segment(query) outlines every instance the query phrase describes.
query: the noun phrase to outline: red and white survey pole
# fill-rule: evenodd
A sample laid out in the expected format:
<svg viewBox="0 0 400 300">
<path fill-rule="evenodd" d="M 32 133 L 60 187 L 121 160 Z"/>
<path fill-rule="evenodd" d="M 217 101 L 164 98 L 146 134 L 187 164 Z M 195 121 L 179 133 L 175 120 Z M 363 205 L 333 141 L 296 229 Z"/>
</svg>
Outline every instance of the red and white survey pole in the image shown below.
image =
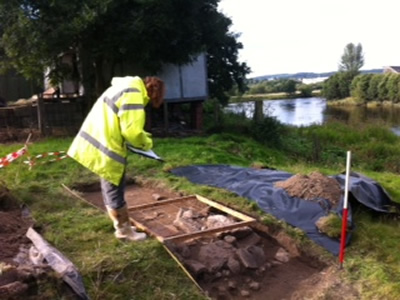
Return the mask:
<svg viewBox="0 0 400 300">
<path fill-rule="evenodd" d="M 349 180 L 350 174 L 351 156 L 351 152 L 347 150 L 346 174 L 345 181 L 345 183 L 344 198 L 342 216 L 342 229 L 341 234 L 340 251 L 339 256 L 340 268 L 344 267 L 343 266 L 345 248 L 346 240 L 347 223 L 348 215 L 348 202 Z"/>
</svg>

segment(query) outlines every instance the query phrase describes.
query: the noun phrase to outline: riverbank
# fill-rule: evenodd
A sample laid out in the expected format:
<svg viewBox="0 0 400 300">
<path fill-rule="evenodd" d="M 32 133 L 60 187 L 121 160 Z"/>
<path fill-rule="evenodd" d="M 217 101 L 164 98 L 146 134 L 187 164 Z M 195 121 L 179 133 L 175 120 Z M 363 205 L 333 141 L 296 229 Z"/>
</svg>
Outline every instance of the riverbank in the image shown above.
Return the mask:
<svg viewBox="0 0 400 300">
<path fill-rule="evenodd" d="M 251 95 L 247 94 L 240 96 L 231 96 L 229 102 L 232 103 L 237 103 L 253 101 L 272 100 L 290 99 L 303 98 L 309 98 L 307 97 L 303 97 L 300 92 L 296 91 L 298 92 L 292 94 L 284 93 L 273 93 L 259 94 Z M 321 93 L 318 89 L 318 91 L 313 91 L 311 96 L 309 97 L 318 97 L 322 94 Z"/>
<path fill-rule="evenodd" d="M 336 106 L 362 106 L 374 108 L 375 107 L 382 107 L 380 106 L 387 107 L 395 107 L 399 108 L 400 107 L 400 103 L 394 103 L 391 101 L 371 101 L 366 103 L 364 102 L 361 103 L 358 101 L 353 97 L 348 97 L 348 98 L 336 100 L 332 100 L 326 101 L 327 105 Z"/>
</svg>

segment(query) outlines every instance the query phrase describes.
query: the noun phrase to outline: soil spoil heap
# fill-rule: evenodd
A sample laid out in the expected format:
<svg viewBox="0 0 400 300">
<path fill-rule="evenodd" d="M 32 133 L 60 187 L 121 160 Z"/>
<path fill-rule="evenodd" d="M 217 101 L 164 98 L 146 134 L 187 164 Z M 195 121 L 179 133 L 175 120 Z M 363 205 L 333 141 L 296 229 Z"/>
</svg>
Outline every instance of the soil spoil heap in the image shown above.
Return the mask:
<svg viewBox="0 0 400 300">
<path fill-rule="evenodd" d="M 325 176 L 319 172 L 315 171 L 307 175 L 301 174 L 297 174 L 284 181 L 279 181 L 275 183 L 275 187 L 282 188 L 292 197 L 297 197 L 305 200 L 318 202 L 322 199 L 327 199 L 332 207 L 336 207 L 340 201 L 342 195 L 342 191 L 339 183 L 336 179 Z"/>
</svg>

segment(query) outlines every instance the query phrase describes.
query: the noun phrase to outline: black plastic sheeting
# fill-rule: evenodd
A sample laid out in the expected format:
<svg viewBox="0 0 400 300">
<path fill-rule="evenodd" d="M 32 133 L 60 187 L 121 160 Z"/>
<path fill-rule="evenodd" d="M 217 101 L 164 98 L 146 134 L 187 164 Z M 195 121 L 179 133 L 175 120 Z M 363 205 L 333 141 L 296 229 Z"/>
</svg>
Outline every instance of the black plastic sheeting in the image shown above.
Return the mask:
<svg viewBox="0 0 400 300">
<path fill-rule="evenodd" d="M 321 201 L 309 201 L 295 197 L 290 197 L 284 189 L 274 187 L 274 183 L 278 181 L 284 181 L 294 175 L 286 172 L 268 169 L 256 169 L 225 165 L 193 165 L 172 169 L 171 173 L 178 176 L 182 176 L 194 183 L 217 187 L 225 189 L 256 202 L 263 211 L 285 221 L 289 224 L 303 230 L 309 238 L 335 255 L 339 254 L 340 240 L 331 238 L 319 232 L 315 224 L 318 219 L 333 211 L 341 216 L 343 205 L 343 196 L 337 208 L 331 208 L 327 199 L 317 199 Z M 369 208 L 379 212 L 389 212 L 394 204 L 385 190 L 377 183 L 371 179 L 357 173 L 351 173 L 349 180 L 349 191 L 356 200 Z M 345 174 L 330 176 L 336 179 L 344 191 L 345 181 Z M 349 202 L 348 224 L 353 227 L 351 208 Z M 351 232 L 348 233 L 346 241 L 348 245 L 351 238 Z"/>
</svg>

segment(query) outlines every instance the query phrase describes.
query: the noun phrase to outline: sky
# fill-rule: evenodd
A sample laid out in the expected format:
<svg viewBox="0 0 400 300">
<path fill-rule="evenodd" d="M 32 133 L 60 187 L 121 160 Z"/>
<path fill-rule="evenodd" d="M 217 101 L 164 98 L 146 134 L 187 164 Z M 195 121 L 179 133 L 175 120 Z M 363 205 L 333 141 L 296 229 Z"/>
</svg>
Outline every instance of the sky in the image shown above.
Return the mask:
<svg viewBox="0 0 400 300">
<path fill-rule="evenodd" d="M 361 43 L 363 50 L 365 62 L 362 70 L 381 68 L 385 66 L 400 66 L 400 20 L 399 16 L 400 0 L 221 0 L 219 4 L 219 10 L 231 19 L 233 23 L 230 30 L 241 35 L 237 40 L 243 44 L 243 48 L 239 53 L 239 61 L 246 62 L 252 71 L 247 77 L 284 73 L 313 72 L 319 73 L 324 72 L 337 71 L 340 60 L 348 43 L 356 44 Z"/>
</svg>

